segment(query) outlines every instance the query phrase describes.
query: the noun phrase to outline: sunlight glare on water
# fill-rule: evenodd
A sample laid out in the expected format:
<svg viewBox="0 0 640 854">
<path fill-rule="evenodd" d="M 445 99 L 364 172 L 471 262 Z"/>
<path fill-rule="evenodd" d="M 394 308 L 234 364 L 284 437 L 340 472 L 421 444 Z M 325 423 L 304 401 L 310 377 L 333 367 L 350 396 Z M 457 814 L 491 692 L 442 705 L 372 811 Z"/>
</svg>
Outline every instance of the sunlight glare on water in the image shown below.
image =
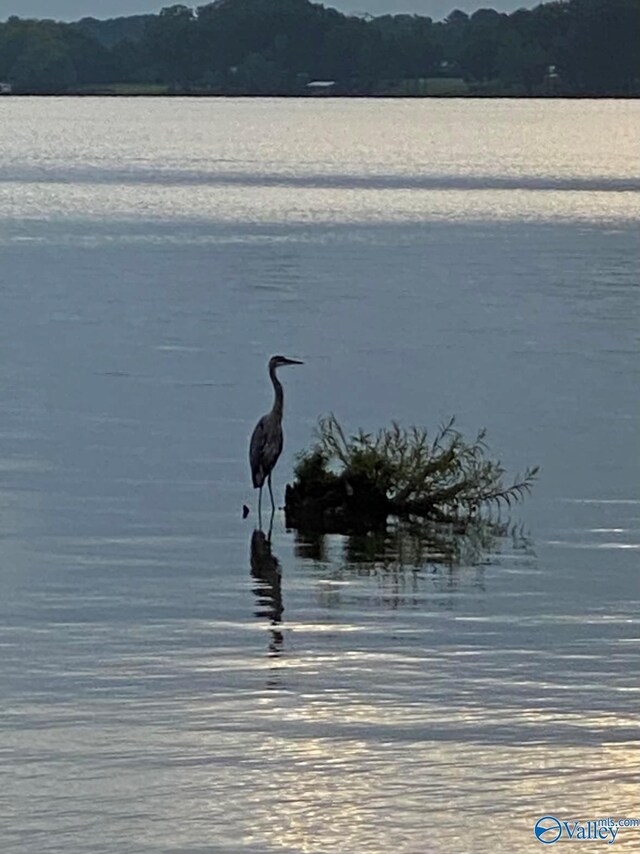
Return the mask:
<svg viewBox="0 0 640 854">
<path fill-rule="evenodd" d="M 566 102 L 524 101 L 327 101 L 260 99 L 225 99 L 117 100 L 109 108 L 109 128 L 105 134 L 103 99 L 39 101 L 37 122 L 29 99 L 13 100 L 0 106 L 9 133 L 5 133 L 0 179 L 5 186 L 7 211 L 13 217 L 41 218 L 45 202 L 48 215 L 100 219 L 104 217 L 194 219 L 251 223 L 381 223 L 432 220 L 628 221 L 639 217 L 640 159 L 637 146 L 638 110 L 635 102 L 573 102 L 568 120 Z"/>
</svg>

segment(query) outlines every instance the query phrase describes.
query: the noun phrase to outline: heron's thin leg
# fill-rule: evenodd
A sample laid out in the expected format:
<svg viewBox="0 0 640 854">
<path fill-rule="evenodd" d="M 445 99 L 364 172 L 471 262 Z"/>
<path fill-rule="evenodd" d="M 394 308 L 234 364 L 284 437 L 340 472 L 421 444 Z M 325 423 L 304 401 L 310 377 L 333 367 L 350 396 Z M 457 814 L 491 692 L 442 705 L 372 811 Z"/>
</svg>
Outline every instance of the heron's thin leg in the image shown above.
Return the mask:
<svg viewBox="0 0 640 854">
<path fill-rule="evenodd" d="M 262 528 L 261 513 L 261 506 L 262 490 L 262 486 L 260 486 L 259 489 L 259 497 L 258 508 L 259 526 L 261 530 Z"/>
<path fill-rule="evenodd" d="M 272 509 L 270 517 L 269 530 L 267 538 L 267 542 L 271 543 L 273 524 L 275 512 L 275 508 L 272 508 Z"/>
<path fill-rule="evenodd" d="M 275 512 L 275 504 L 272 490 L 271 475 L 272 474 L 269 474 L 268 479 L 268 484 L 271 501 L 272 508 L 272 512 Z"/>
</svg>

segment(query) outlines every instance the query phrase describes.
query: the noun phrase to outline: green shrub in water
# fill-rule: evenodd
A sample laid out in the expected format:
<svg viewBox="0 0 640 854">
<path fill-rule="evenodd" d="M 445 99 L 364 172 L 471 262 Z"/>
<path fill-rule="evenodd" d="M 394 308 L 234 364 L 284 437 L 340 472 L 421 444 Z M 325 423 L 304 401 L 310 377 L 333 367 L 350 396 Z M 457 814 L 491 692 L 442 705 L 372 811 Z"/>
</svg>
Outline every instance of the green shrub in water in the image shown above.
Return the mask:
<svg viewBox="0 0 640 854">
<path fill-rule="evenodd" d="M 336 496 L 343 494 L 347 503 L 352 496 L 377 495 L 389 514 L 414 515 L 439 519 L 458 519 L 476 514 L 482 507 L 508 505 L 523 499 L 529 492 L 538 474 L 538 467 L 528 468 L 509 485 L 504 482 L 505 471 L 500 462 L 489 459 L 484 429 L 470 442 L 454 427 L 454 418 L 439 428 L 432 438 L 425 429 L 415 427 L 403 428 L 396 422 L 374 433 L 359 432 L 348 437 L 334 415 L 330 414 L 320 419 L 314 444 L 298 455 L 295 471 L 296 479 L 291 496 L 320 499 L 329 495 L 335 507 Z"/>
</svg>

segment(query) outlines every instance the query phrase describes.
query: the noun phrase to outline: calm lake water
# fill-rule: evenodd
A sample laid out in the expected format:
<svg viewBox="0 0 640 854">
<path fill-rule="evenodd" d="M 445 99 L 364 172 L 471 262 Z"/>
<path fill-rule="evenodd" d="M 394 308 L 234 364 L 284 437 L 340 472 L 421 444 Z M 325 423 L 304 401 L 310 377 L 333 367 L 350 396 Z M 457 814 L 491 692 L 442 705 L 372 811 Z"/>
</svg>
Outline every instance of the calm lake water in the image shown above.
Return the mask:
<svg viewBox="0 0 640 854">
<path fill-rule="evenodd" d="M 640 666 L 639 334 L 640 106 L 637 102 L 48 99 L 4 98 L 0 102 L 0 833 L 2 854 L 195 852 L 512 852 L 541 850 L 532 826 L 545 813 L 568 819 L 640 818 Z M 332 410 L 350 429 L 379 427 L 393 418 L 434 428 L 453 413 L 466 434 L 486 426 L 490 444 L 512 474 L 536 462 L 543 469 L 532 498 L 511 512 L 512 533 L 491 544 L 462 543 L 459 565 L 449 566 L 419 543 L 380 539 L 311 541 L 285 529 L 282 513 L 275 515 L 271 558 L 240 509 L 256 501 L 249 482 L 247 444 L 254 422 L 272 405 L 265 360 L 279 351 L 306 362 L 284 372 L 287 440 L 274 478 L 280 502 L 297 451 L 309 443 L 317 417 Z M 620 829 L 615 846 L 640 851 L 640 830 Z M 252 559 L 267 577 L 252 578 Z"/>
</svg>

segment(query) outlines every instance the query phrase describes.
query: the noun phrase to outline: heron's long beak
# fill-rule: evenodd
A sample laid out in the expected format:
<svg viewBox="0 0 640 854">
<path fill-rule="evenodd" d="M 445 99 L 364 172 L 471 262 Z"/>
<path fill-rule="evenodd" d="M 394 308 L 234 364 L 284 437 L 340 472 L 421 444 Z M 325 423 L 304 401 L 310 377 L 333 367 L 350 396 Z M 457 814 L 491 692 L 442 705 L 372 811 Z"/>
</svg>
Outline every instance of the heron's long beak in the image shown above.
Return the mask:
<svg viewBox="0 0 640 854">
<path fill-rule="evenodd" d="M 284 356 L 285 360 L 284 364 L 291 365 L 303 365 L 304 363 L 303 361 L 291 359 L 285 357 Z"/>
</svg>

